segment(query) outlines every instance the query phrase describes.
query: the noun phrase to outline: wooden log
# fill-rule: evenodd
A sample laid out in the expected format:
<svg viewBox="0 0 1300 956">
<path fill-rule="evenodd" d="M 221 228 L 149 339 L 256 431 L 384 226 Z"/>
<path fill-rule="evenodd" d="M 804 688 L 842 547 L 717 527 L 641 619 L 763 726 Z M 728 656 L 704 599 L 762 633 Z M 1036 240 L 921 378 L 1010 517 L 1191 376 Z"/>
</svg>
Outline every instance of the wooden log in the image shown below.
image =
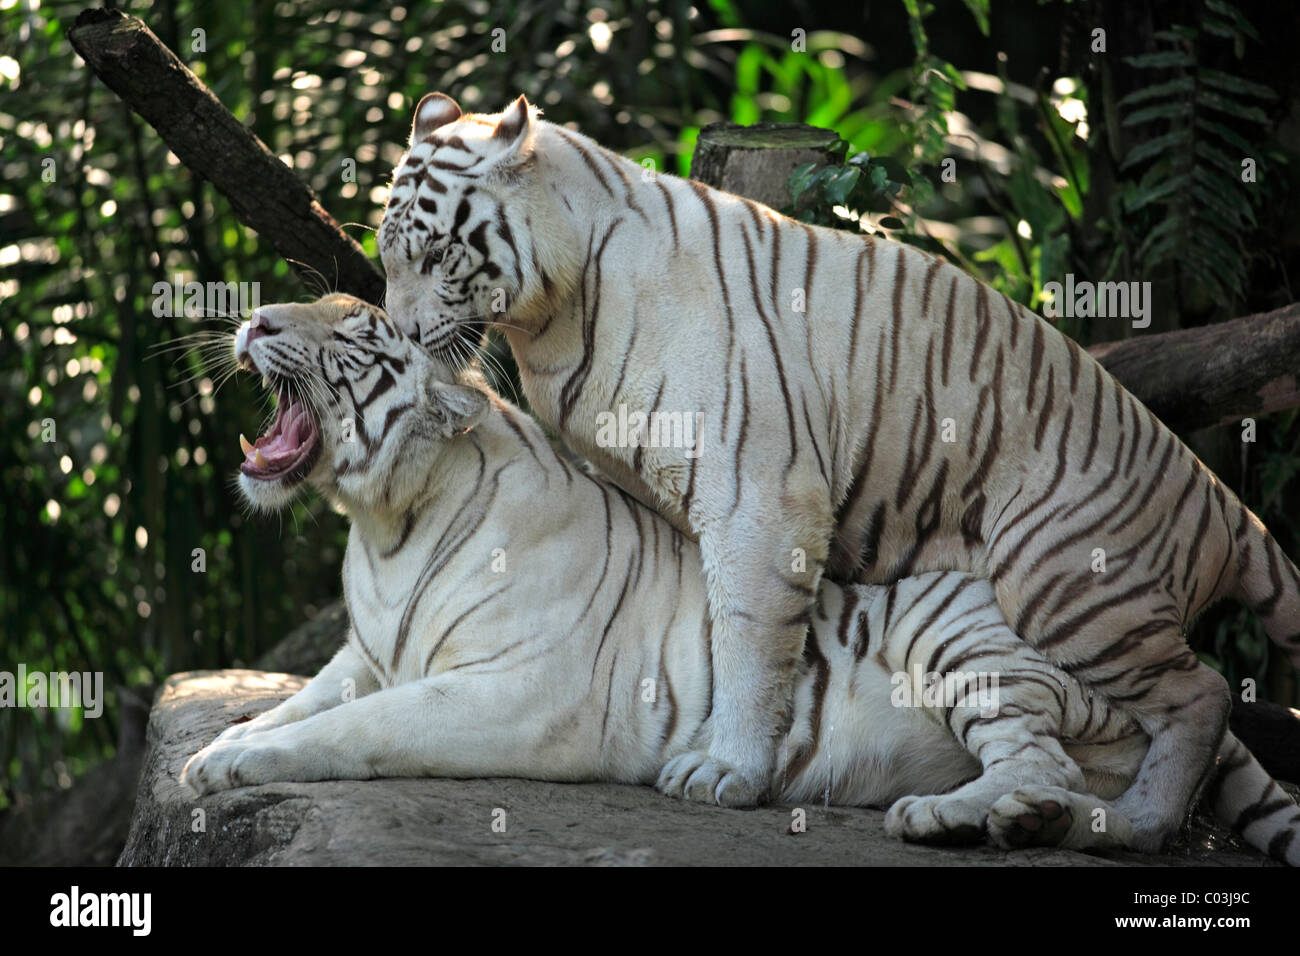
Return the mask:
<svg viewBox="0 0 1300 956">
<path fill-rule="evenodd" d="M 788 208 L 792 202 L 787 181 L 795 168 L 809 162 L 824 165 L 840 160 L 835 148 L 841 140 L 835 131 L 799 124 L 778 124 L 768 123 L 745 126 L 727 122 L 711 124 L 701 129 L 692 158 L 690 178 L 711 186 L 758 201 L 779 210 Z"/>
<path fill-rule="evenodd" d="M 140 20 L 114 9 L 83 10 L 67 32 L 70 43 L 100 79 L 154 128 L 184 165 L 210 181 L 228 199 L 239 219 L 260 234 L 302 275 L 314 269 L 335 283 L 335 287 L 373 303 L 381 302 L 386 282 L 359 244 L 345 233 L 319 202 L 314 192 L 270 152 Z"/>
<path fill-rule="evenodd" d="M 1149 335 L 1094 346 L 1088 350 L 1130 391 L 1136 395 L 1170 428 L 1183 432 L 1300 406 L 1300 304 L 1293 304 L 1277 310 L 1196 328 Z"/>
</svg>

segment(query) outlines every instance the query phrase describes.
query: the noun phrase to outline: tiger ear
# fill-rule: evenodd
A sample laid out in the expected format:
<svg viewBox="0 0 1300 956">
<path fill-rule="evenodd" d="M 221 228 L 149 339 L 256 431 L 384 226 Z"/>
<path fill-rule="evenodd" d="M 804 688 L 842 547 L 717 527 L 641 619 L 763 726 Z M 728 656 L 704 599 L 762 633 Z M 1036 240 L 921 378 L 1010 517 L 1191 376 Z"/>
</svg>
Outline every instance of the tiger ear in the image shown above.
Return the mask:
<svg viewBox="0 0 1300 956">
<path fill-rule="evenodd" d="M 467 431 L 482 419 L 488 408 L 488 398 L 483 392 L 476 388 L 433 381 L 431 385 L 431 399 L 439 433 L 446 437 Z"/>
<path fill-rule="evenodd" d="M 454 99 L 439 92 L 434 92 L 425 95 L 416 107 L 411 137 L 410 145 L 414 146 L 439 128 L 460 118 L 462 111 Z"/>
<path fill-rule="evenodd" d="M 525 96 L 521 95 L 505 109 L 490 139 L 501 149 L 496 162 L 513 165 L 523 160 L 530 150 L 535 132 L 536 122 L 534 115 L 534 109 L 528 102 Z"/>
</svg>

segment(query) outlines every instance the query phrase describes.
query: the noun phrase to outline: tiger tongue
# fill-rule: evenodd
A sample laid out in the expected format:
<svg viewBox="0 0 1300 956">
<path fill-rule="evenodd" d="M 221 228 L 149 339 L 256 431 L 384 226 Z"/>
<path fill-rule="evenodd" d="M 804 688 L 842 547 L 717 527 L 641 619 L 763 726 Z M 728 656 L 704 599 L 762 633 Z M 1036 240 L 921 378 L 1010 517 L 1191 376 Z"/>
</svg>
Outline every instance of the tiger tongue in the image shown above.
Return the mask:
<svg viewBox="0 0 1300 956">
<path fill-rule="evenodd" d="M 305 409 L 299 402 L 287 402 L 280 405 L 276 418 L 270 430 L 249 446 L 245 440 L 241 442 L 246 460 L 258 469 L 275 469 L 290 462 L 298 456 L 305 434 L 310 431 Z"/>
</svg>

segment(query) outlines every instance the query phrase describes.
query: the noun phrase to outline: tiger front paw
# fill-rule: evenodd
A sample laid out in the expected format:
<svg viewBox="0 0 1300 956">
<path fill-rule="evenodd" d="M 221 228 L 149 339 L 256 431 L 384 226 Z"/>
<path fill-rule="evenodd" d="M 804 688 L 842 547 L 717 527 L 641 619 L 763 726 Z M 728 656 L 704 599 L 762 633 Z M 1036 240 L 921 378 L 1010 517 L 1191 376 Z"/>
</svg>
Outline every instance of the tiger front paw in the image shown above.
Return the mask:
<svg viewBox="0 0 1300 956">
<path fill-rule="evenodd" d="M 268 783 L 318 779 L 302 756 L 293 749 L 276 743 L 262 733 L 238 740 L 216 741 L 191 757 L 180 774 L 180 782 L 199 796 L 234 788 Z"/>
<path fill-rule="evenodd" d="M 703 802 L 731 808 L 752 807 L 762 802 L 767 790 L 767 774 L 748 774 L 729 764 L 712 757 L 705 751 L 688 751 L 670 760 L 661 771 L 655 787 L 663 794 L 697 802 Z"/>
<path fill-rule="evenodd" d="M 912 795 L 896 800 L 886 814 L 885 829 L 889 836 L 909 842 L 932 845 L 963 845 L 983 842 L 989 807 L 981 802 L 950 795 L 936 795 L 920 796 Z"/>
</svg>

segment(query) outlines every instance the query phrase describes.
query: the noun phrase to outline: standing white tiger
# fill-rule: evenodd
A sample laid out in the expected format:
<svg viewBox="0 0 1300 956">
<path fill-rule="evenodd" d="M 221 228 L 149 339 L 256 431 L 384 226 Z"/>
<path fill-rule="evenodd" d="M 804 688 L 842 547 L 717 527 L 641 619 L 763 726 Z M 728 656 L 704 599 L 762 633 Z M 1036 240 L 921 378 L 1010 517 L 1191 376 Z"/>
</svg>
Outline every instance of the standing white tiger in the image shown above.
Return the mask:
<svg viewBox="0 0 1300 956">
<path fill-rule="evenodd" d="M 640 167 L 573 132 L 541 121 L 522 96 L 500 115 L 464 115 L 449 97 L 430 93 L 417 108 L 409 152 L 398 166 L 379 239 L 393 317 L 427 346 L 452 356 L 488 322 L 499 321 L 516 356 L 525 393 L 537 414 L 620 485 L 700 539 L 712 621 L 716 727 L 709 749 L 684 755 L 664 771 L 664 789 L 730 805 L 753 804 L 767 788 L 780 726 L 823 570 L 834 580 L 882 582 L 925 570 L 964 569 L 992 580 L 1003 612 L 1021 637 L 1135 718 L 1154 741 L 1134 785 L 1117 803 L 1133 821 L 1138 844 L 1155 849 L 1177 828 L 1225 733 L 1229 696 L 1223 678 L 1197 660 L 1182 638 L 1188 623 L 1211 602 L 1231 594 L 1251 605 L 1293 659 L 1300 653 L 1300 576 L 1260 523 L 1175 437 L 1078 346 L 1037 316 L 951 266 L 911 247 L 795 223 L 758 204 L 666 175 L 646 177 Z M 621 409 L 704 415 L 703 451 L 697 458 L 670 447 L 607 447 L 597 440 L 603 416 Z M 954 420 L 958 441 L 938 440 L 944 418 Z M 1095 549 L 1105 552 L 1105 572 L 1093 572 Z"/>
<path fill-rule="evenodd" d="M 312 304 L 262 306 L 235 336 L 236 358 L 280 397 L 269 433 L 246 445 L 240 488 L 254 508 L 287 506 L 307 479 L 349 514 L 352 523 L 342 577 L 353 627 L 346 645 L 303 691 L 248 723 L 234 725 L 187 763 L 181 779 L 200 793 L 277 781 L 429 775 L 652 782 L 667 759 L 709 742 L 712 682 L 707 605 L 699 549 L 658 515 L 555 455 L 537 423 L 413 345 L 380 310 L 340 294 Z M 1132 837 L 1127 819 L 1104 801 L 1128 785 L 1148 744 L 1137 726 L 1023 644 L 1006 626 L 988 583 L 960 573 L 930 573 L 884 586 L 823 587 L 795 684 L 794 718 L 770 785 L 780 799 L 888 806 L 887 831 L 902 839 L 951 843 L 990 839 L 1002 846 L 1126 847 Z M 1300 864 L 1300 811 L 1234 738 L 1224 742 L 1212 808 L 1255 847 L 1293 865 Z"/>
</svg>

